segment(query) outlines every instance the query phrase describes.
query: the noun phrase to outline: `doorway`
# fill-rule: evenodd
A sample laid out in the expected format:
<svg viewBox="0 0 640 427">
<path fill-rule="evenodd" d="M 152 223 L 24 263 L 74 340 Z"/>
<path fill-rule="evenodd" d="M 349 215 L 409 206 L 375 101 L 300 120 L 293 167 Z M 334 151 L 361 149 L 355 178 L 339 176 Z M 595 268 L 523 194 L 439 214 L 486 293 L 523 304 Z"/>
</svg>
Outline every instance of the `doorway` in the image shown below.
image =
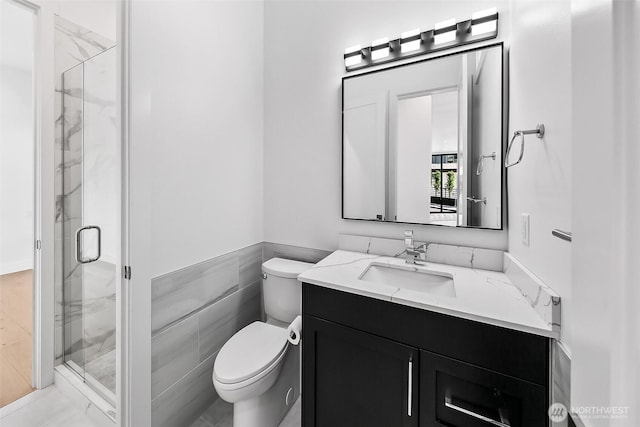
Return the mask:
<svg viewBox="0 0 640 427">
<path fill-rule="evenodd" d="M 36 146 L 35 58 L 36 46 L 36 15 L 35 10 L 19 2 L 6 0 L 0 3 L 0 326 L 0 408 L 5 406 L 33 391 L 33 288 L 38 266 L 35 260 L 36 189 L 35 170 Z"/>
</svg>

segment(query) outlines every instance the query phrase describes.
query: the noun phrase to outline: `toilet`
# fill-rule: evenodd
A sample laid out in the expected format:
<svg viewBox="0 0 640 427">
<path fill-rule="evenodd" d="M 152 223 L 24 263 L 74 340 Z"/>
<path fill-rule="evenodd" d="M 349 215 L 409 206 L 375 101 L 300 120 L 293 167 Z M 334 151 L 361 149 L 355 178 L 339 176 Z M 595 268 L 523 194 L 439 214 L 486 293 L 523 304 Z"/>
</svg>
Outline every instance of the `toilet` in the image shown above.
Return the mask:
<svg viewBox="0 0 640 427">
<path fill-rule="evenodd" d="M 262 264 L 263 278 L 263 294 L 266 322 L 257 321 L 243 328 L 230 338 L 220 350 L 214 363 L 213 376 L 213 384 L 220 398 L 234 404 L 233 413 L 233 427 L 277 427 L 300 394 L 300 346 L 293 346 L 288 341 L 287 328 L 296 317 L 301 314 L 301 285 L 296 278 L 299 274 L 310 268 L 313 264 L 279 258 L 272 258 Z"/>
</svg>

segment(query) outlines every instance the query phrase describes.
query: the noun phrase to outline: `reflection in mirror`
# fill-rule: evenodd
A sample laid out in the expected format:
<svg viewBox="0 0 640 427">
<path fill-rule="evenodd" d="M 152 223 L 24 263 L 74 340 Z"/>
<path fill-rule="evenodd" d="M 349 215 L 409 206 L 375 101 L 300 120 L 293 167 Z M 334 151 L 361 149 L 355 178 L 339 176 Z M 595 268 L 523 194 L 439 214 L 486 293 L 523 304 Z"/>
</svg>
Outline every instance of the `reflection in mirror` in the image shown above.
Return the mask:
<svg viewBox="0 0 640 427">
<path fill-rule="evenodd" d="M 350 77 L 343 78 L 343 218 L 502 229 L 502 140 L 503 58 L 502 43 L 442 57 Z"/>
</svg>

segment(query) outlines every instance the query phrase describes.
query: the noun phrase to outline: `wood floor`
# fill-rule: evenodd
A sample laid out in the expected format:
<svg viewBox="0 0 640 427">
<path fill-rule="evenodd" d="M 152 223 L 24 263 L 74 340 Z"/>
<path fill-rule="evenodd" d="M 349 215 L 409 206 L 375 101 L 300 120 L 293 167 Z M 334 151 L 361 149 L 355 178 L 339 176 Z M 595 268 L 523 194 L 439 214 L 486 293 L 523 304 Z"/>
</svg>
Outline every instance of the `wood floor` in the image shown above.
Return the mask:
<svg viewBox="0 0 640 427">
<path fill-rule="evenodd" d="M 0 276 L 0 408 L 33 391 L 31 384 L 32 358 L 32 270 L 24 271 Z"/>
</svg>

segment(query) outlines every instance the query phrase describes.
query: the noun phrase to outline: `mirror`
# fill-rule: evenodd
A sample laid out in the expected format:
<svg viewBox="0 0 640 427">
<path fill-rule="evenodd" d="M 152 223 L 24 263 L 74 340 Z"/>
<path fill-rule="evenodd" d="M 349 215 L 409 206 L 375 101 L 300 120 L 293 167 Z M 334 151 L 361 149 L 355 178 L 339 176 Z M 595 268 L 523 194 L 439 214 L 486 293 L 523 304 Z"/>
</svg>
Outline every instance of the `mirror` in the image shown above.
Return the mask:
<svg viewBox="0 0 640 427">
<path fill-rule="evenodd" d="M 343 218 L 395 222 L 496 229 L 502 229 L 503 147 L 503 47 L 503 43 L 343 78 Z"/>
</svg>

